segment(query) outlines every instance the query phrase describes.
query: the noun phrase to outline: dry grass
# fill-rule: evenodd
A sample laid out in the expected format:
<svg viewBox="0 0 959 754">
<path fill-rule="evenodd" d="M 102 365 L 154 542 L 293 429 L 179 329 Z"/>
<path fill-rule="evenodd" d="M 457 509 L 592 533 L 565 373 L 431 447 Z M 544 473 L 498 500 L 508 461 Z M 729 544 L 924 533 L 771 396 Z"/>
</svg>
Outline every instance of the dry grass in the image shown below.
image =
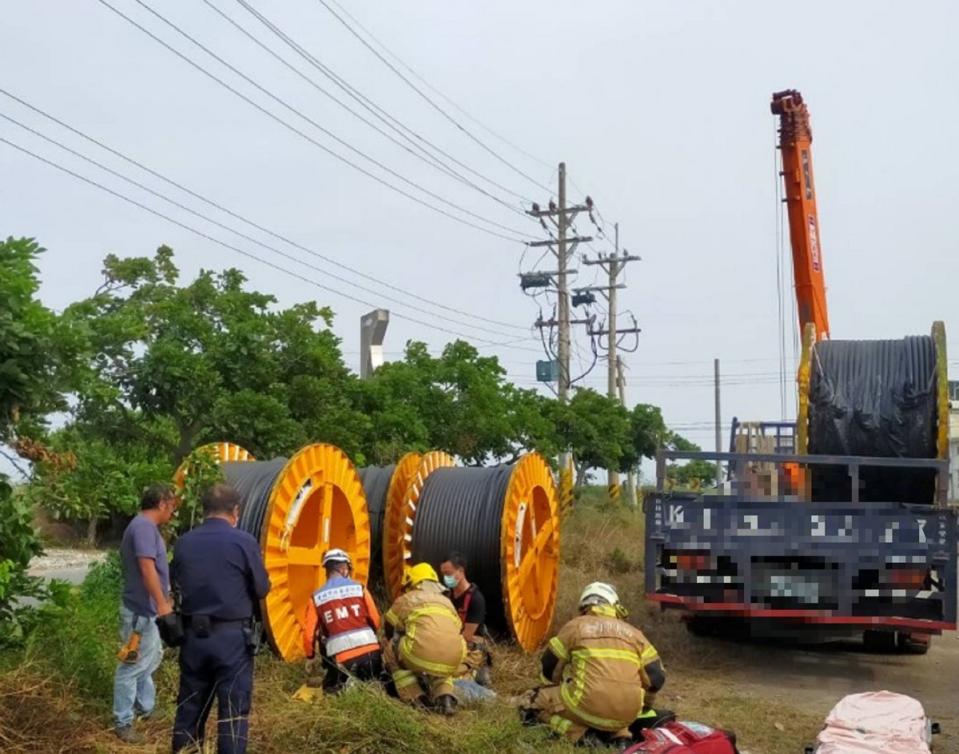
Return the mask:
<svg viewBox="0 0 959 754">
<path fill-rule="evenodd" d="M 533 686 L 538 673 L 538 660 L 504 644 L 495 650 L 494 674 L 501 700 L 477 710 L 464 710 L 453 722 L 415 711 L 366 686 L 337 697 L 306 704 L 290 700 L 304 679 L 303 667 L 286 665 L 264 655 L 258 659 L 249 751 L 253 754 L 386 752 L 490 754 L 572 751 L 565 744 L 551 740 L 542 729 L 522 729 L 507 699 Z M 589 582 L 601 578 L 615 584 L 633 617 L 662 654 L 670 676 L 660 701 L 686 718 L 736 730 L 742 749 L 752 754 L 793 754 L 814 738 L 822 719 L 772 700 L 739 692 L 723 679 L 722 667 L 730 661 L 722 645 L 691 638 L 673 614 L 664 614 L 643 600 L 643 530 L 641 513 L 600 505 L 579 505 L 564 526 L 560 586 L 556 619 L 559 624 L 573 615 L 580 590 Z M 157 676 L 160 704 L 153 720 L 138 727 L 149 740 L 143 748 L 120 746 L 110 731 L 110 699 L 83 687 L 83 680 L 46 676 L 35 664 L 0 673 L 0 751 L 21 754 L 37 752 L 168 752 L 176 689 L 176 664 L 167 661 Z M 104 630 L 104 641 L 110 642 L 113 633 Z M 99 667 L 100 676 L 111 669 Z"/>
</svg>

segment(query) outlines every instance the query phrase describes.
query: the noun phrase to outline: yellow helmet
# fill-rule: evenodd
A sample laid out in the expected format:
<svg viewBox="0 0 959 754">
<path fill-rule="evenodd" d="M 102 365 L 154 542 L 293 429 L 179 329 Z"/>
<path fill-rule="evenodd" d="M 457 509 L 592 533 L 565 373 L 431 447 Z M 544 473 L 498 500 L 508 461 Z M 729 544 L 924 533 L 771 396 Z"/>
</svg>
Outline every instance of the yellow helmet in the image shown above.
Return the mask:
<svg viewBox="0 0 959 754">
<path fill-rule="evenodd" d="M 433 581 L 438 582 L 439 578 L 434 568 L 428 563 L 419 563 L 405 569 L 402 582 L 403 589 L 408 589 L 412 588 L 424 581 Z"/>
</svg>

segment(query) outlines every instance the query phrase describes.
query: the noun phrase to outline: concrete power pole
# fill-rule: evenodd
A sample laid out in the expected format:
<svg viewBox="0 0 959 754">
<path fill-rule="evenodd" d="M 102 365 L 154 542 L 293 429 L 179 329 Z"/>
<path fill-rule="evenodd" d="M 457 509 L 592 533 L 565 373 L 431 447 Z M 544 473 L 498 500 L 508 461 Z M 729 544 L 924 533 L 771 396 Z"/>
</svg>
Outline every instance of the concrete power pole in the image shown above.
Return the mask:
<svg viewBox="0 0 959 754">
<path fill-rule="evenodd" d="M 566 165 L 562 161 L 558 167 L 558 254 L 558 273 L 557 277 L 559 330 L 558 351 L 559 368 L 558 395 L 560 403 L 567 402 L 570 380 L 570 310 L 567 271 L 568 264 L 567 237 L 568 218 L 566 212 Z"/>
<path fill-rule="evenodd" d="M 717 453 L 722 452 L 721 406 L 720 399 L 720 362 L 718 358 L 714 358 L 714 379 L 715 401 L 715 448 Z M 722 464 L 717 460 L 716 467 L 716 484 L 719 489 L 722 485 Z"/>
<path fill-rule="evenodd" d="M 535 203 L 528 214 L 539 219 L 545 229 L 549 231 L 544 218 L 549 218 L 557 229 L 556 237 L 548 240 L 527 243 L 529 248 L 548 246 L 556 255 L 558 269 L 554 272 L 532 272 L 527 275 L 542 278 L 537 285 L 541 287 L 543 279 L 555 282 L 558 298 L 557 321 L 537 320 L 537 327 L 558 327 L 557 380 L 557 394 L 560 402 L 565 403 L 568 399 L 571 378 L 570 371 L 571 322 L 568 277 L 570 273 L 568 262 L 578 243 L 592 241 L 591 237 L 569 236 L 569 229 L 576 216 L 581 212 L 589 210 L 591 200 L 587 199 L 587 204 L 568 206 L 566 188 L 566 164 L 561 162 L 558 167 L 558 203 L 549 202 L 548 209 L 542 209 Z M 565 499 L 570 493 L 570 457 L 568 452 L 563 452 L 560 457 L 562 495 Z M 521 282 L 525 276 L 521 274 Z"/>
<path fill-rule="evenodd" d="M 625 406 L 621 385 L 617 391 L 621 376 L 621 365 L 617 353 L 618 339 L 620 335 L 632 332 L 638 332 L 639 328 L 634 326 L 625 330 L 618 330 L 617 290 L 626 287 L 616 281 L 628 262 L 640 260 L 640 257 L 630 255 L 624 251 L 620 253 L 618 223 L 614 224 L 615 238 L 614 253 L 610 255 L 600 255 L 596 260 L 584 260 L 585 265 L 599 265 L 607 272 L 608 280 L 607 286 L 596 286 L 576 289 L 577 293 L 599 290 L 607 298 L 609 311 L 606 331 L 595 331 L 590 334 L 594 336 L 608 335 L 607 359 L 608 363 L 608 396 L 614 399 L 618 397 Z M 607 472 L 608 489 L 611 500 L 618 499 L 620 492 L 619 470 L 610 468 Z"/>
<path fill-rule="evenodd" d="M 627 474 L 626 497 L 627 504 L 634 507 L 637 501 L 636 496 L 636 484 L 635 471 L 631 467 Z M 620 401 L 624 406 L 626 405 L 625 390 L 625 384 L 626 384 L 623 361 L 621 357 L 617 357 L 617 377 L 618 393 Z"/>
</svg>

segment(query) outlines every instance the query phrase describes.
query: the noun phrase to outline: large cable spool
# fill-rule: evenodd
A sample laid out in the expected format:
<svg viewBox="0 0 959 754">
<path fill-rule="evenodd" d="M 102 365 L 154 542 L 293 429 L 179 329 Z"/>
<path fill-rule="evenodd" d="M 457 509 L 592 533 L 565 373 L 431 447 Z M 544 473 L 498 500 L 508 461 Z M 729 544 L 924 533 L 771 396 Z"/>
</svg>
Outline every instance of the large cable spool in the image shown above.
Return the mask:
<svg viewBox="0 0 959 754">
<path fill-rule="evenodd" d="M 252 454 L 244 448 L 234 443 L 228 442 L 220 442 L 218 443 L 210 443 L 197 449 L 197 453 L 205 453 L 221 464 L 225 462 L 247 462 L 256 460 Z M 174 484 L 179 489 L 183 488 L 190 463 L 184 462 L 179 467 L 174 476 Z"/>
<path fill-rule="evenodd" d="M 800 394 L 800 451 L 817 455 L 841 455 L 898 458 L 945 458 L 948 451 L 948 402 L 945 390 L 946 357 L 944 325 L 937 321 L 930 336 L 912 336 L 899 340 L 857 341 L 827 340 L 816 343 L 807 332 L 799 374 Z M 862 501 L 894 501 L 931 504 L 936 497 L 936 474 L 935 470 L 861 467 Z M 815 501 L 848 499 L 850 479 L 844 467 L 817 467 L 812 474 L 812 496 Z"/>
<path fill-rule="evenodd" d="M 258 539 L 272 588 L 261 604 L 266 635 L 274 652 L 287 662 L 302 658 L 303 615 L 311 595 L 326 580 L 321 558 L 324 551 L 334 547 L 346 550 L 353 560 L 355 580 L 366 584 L 370 562 L 370 524 L 364 491 L 355 467 L 341 450 L 329 444 L 310 444 L 289 458 L 278 458 L 267 461 L 221 461 L 225 481 L 239 491 L 244 503 L 238 526 Z"/>
<path fill-rule="evenodd" d="M 418 452 L 405 453 L 396 464 L 385 466 L 375 466 L 360 468 L 359 473 L 366 496 L 370 520 L 371 538 L 371 560 L 369 581 L 374 584 L 383 582 L 384 543 L 383 530 L 387 508 L 400 506 L 413 476 L 418 469 L 422 456 Z"/>
<path fill-rule="evenodd" d="M 400 594 L 403 574 L 409 562 L 413 527 L 417 514 L 420 494 L 427 479 L 438 469 L 455 466 L 455 461 L 451 455 L 441 451 L 431 451 L 421 456 L 418 464 L 403 493 L 388 499 L 383 526 L 383 550 L 384 580 L 389 600 L 393 601 Z"/>
<path fill-rule="evenodd" d="M 418 503 L 407 558 L 414 562 L 428 562 L 437 567 L 451 551 L 460 551 L 467 558 L 470 579 L 477 584 L 487 600 L 487 622 L 492 630 L 510 634 L 525 651 L 532 652 L 541 644 L 550 628 L 556 603 L 559 551 L 559 509 L 557 492 L 551 471 L 542 456 L 533 452 L 523 456 L 516 464 L 485 468 L 437 468 L 425 479 L 417 499 Z"/>
</svg>

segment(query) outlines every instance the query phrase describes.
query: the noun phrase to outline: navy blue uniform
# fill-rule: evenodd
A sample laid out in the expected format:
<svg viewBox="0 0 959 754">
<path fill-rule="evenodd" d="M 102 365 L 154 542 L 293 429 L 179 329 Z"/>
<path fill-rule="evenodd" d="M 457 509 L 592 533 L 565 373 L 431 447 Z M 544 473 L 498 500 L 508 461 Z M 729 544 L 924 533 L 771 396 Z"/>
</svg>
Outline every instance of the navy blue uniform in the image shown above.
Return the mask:
<svg viewBox="0 0 959 754">
<path fill-rule="evenodd" d="M 180 595 L 180 608 L 185 624 L 185 639 L 180 651 L 180 685 L 173 739 L 173 752 L 202 743 L 207 720 L 215 696 L 218 703 L 218 754 L 241 754 L 245 751 L 253 682 L 253 658 L 243 631 L 258 611 L 258 603 L 269 591 L 270 585 L 256 540 L 247 533 L 234 528 L 223 518 L 207 518 L 202 525 L 178 538 L 174 550 L 171 578 Z M 209 631 L 202 624 L 209 618 Z"/>
</svg>

